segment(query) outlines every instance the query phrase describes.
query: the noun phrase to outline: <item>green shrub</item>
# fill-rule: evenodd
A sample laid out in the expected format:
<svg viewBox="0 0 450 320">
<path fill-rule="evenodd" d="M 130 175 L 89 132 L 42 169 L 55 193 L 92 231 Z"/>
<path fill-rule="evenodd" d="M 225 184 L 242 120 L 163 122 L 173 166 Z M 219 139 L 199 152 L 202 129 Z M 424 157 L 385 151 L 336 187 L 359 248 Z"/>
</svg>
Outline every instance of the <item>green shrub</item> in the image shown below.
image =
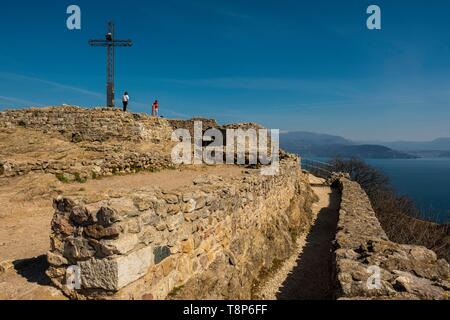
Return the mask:
<svg viewBox="0 0 450 320">
<path fill-rule="evenodd" d="M 75 177 L 75 181 L 79 183 L 86 183 L 87 181 L 87 179 L 82 177 L 81 177 L 79 173 L 75 173 L 74 175 Z"/>
<path fill-rule="evenodd" d="M 65 173 L 58 173 L 54 175 L 56 176 L 56 177 L 60 182 L 64 183 L 68 183 L 70 182 L 64 174 Z"/>
</svg>

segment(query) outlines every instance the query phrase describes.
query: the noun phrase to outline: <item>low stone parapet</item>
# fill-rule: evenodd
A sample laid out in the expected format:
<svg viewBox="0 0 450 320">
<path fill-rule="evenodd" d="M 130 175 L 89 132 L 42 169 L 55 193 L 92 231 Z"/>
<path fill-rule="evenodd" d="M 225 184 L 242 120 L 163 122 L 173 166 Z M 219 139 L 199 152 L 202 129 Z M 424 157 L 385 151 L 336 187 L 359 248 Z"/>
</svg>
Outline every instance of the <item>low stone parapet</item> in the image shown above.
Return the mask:
<svg viewBox="0 0 450 320">
<path fill-rule="evenodd" d="M 0 160 L 0 177 L 11 177 L 22 176 L 31 172 L 53 174 L 65 182 L 81 181 L 119 174 L 135 173 L 141 171 L 156 171 L 169 168 L 174 168 L 175 166 L 172 161 L 170 155 L 165 155 L 158 152 L 139 153 L 135 152 L 130 152 L 126 153 L 120 153 L 112 154 L 100 159 L 87 160 L 74 160 L 70 161 L 64 160 L 39 160 L 23 162 L 14 161 Z"/>
<path fill-rule="evenodd" d="M 370 200 L 359 184 L 342 177 L 336 183 L 342 191 L 342 198 L 338 228 L 335 242 L 334 261 L 334 273 L 336 285 L 336 298 L 341 299 L 450 299 L 450 266 L 444 259 L 438 260 L 434 252 L 420 246 L 398 244 L 389 240 L 382 228 L 371 205 Z"/>
</svg>

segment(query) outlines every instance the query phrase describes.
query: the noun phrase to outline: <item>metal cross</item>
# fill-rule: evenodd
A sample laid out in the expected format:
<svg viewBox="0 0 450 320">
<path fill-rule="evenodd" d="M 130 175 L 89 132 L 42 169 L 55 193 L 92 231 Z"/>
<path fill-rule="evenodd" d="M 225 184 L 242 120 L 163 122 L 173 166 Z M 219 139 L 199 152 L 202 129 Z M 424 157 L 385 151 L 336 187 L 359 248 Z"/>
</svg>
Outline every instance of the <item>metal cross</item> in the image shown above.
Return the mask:
<svg viewBox="0 0 450 320">
<path fill-rule="evenodd" d="M 115 61 L 115 47 L 131 47 L 133 44 L 131 40 L 119 40 L 115 39 L 114 35 L 114 23 L 109 21 L 108 26 L 108 32 L 105 37 L 105 40 L 90 40 L 88 44 L 92 46 L 107 47 L 107 83 L 106 87 L 107 97 L 107 106 L 113 108 L 115 104 L 114 99 L 114 93 Z"/>
</svg>

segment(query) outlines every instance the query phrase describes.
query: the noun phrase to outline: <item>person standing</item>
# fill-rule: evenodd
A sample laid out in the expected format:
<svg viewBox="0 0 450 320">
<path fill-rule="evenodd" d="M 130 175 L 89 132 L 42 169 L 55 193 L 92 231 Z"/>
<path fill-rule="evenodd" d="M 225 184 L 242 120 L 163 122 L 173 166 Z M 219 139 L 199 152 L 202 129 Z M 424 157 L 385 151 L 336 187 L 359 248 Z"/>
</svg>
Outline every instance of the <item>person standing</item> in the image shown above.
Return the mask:
<svg viewBox="0 0 450 320">
<path fill-rule="evenodd" d="M 125 92 L 122 98 L 123 106 L 123 111 L 125 112 L 127 111 L 127 107 L 129 102 L 129 97 L 128 92 Z"/>
<path fill-rule="evenodd" d="M 158 100 L 155 100 L 155 101 L 152 106 L 152 116 L 157 117 L 158 117 L 159 107 Z"/>
</svg>

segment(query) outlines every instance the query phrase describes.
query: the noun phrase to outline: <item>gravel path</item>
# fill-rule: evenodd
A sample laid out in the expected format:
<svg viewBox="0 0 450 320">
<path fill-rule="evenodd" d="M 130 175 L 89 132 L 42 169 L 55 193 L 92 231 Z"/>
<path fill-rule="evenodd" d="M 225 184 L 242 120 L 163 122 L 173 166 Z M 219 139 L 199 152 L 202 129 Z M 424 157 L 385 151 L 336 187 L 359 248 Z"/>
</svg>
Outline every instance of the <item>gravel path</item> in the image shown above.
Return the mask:
<svg viewBox="0 0 450 320">
<path fill-rule="evenodd" d="M 338 218 L 338 214 L 340 203 L 340 197 L 337 191 L 327 186 L 317 184 L 320 180 L 313 176 L 309 181 L 314 185 L 312 188 L 320 200 L 313 205 L 314 219 L 313 225 L 309 233 L 298 237 L 297 242 L 297 250 L 289 259 L 285 261 L 279 269 L 261 286 L 256 295 L 259 299 L 272 300 L 296 300 L 331 299 L 331 246 L 335 235 Z"/>
</svg>

